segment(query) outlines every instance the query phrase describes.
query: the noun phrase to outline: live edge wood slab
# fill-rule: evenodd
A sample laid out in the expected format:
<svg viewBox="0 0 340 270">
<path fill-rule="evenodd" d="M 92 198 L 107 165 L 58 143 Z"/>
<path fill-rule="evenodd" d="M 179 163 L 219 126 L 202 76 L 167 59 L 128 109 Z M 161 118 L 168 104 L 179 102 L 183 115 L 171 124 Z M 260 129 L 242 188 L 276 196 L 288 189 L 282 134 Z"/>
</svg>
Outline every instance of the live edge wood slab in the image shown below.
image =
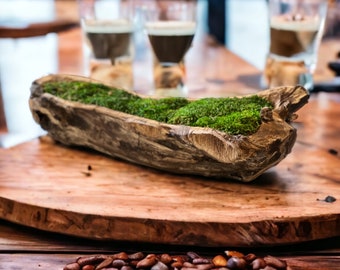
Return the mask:
<svg viewBox="0 0 340 270">
<path fill-rule="evenodd" d="M 46 136 L 9 149 L 0 149 L 0 217 L 6 220 L 48 231 L 94 239 L 206 246 L 248 246 L 281 245 L 331 237 L 340 235 L 340 167 L 339 157 L 340 145 L 339 96 L 320 93 L 312 98 L 308 104 L 299 111 L 299 117 L 294 124 L 297 129 L 297 140 L 291 154 L 279 164 L 250 183 L 226 180 L 217 180 L 210 177 L 195 177 L 167 173 L 136 165 L 84 149 L 67 147 L 56 143 Z M 331 203 L 323 201 L 328 196 L 332 196 L 337 200 Z"/>
</svg>

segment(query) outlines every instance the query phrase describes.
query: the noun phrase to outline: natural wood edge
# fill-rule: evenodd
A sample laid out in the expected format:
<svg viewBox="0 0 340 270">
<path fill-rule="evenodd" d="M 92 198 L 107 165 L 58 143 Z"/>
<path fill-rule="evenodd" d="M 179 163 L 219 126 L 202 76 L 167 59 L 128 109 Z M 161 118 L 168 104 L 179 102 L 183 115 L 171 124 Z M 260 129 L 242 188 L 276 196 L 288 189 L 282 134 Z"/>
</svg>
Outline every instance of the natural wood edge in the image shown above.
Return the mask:
<svg viewBox="0 0 340 270">
<path fill-rule="evenodd" d="M 57 209 L 49 209 L 42 206 L 23 203 L 0 196 L 0 215 L 7 221 L 50 232 L 96 240 L 108 241 L 109 240 L 142 242 L 160 244 L 217 247 L 231 245 L 237 247 L 253 247 L 257 246 L 290 244 L 339 236 L 338 225 L 340 221 L 340 215 L 323 215 L 307 218 L 302 216 L 289 218 L 284 220 L 279 219 L 275 220 L 252 220 L 246 223 L 230 222 L 223 224 L 211 222 L 185 222 L 178 220 L 167 221 L 166 228 L 163 220 L 128 217 L 115 217 L 81 213 Z M 129 233 L 126 233 L 126 228 L 129 228 Z"/>
<path fill-rule="evenodd" d="M 302 86 L 276 88 L 257 93 L 260 96 L 266 98 L 274 104 L 272 112 L 263 114 L 263 122 L 257 132 L 249 136 L 231 135 L 210 128 L 192 127 L 180 125 L 172 125 L 112 110 L 102 107 L 63 100 L 52 95 L 42 92 L 41 85 L 48 81 L 82 80 L 89 82 L 99 82 L 89 78 L 69 75 L 50 75 L 36 80 L 32 85 L 31 91 L 30 106 L 34 119 L 57 140 L 67 145 L 75 145 L 86 146 L 109 155 L 118 157 L 139 164 L 167 171 L 176 171 L 180 173 L 219 177 L 227 177 L 247 182 L 254 179 L 271 167 L 277 164 L 290 153 L 296 139 L 296 129 L 289 124 L 294 117 L 296 111 L 308 101 L 308 93 Z M 103 137 L 93 142 L 93 138 L 98 136 L 95 130 L 106 122 Z M 112 147 L 112 138 L 119 142 L 124 142 L 126 149 L 121 149 L 122 143 Z M 112 130 L 109 126 L 116 127 Z M 63 115 L 62 118 L 56 114 Z M 170 159 L 173 163 L 166 161 Z M 87 130 L 83 130 L 86 125 Z M 143 155 L 138 154 L 142 151 Z M 91 122 L 87 119 L 91 118 Z"/>
</svg>

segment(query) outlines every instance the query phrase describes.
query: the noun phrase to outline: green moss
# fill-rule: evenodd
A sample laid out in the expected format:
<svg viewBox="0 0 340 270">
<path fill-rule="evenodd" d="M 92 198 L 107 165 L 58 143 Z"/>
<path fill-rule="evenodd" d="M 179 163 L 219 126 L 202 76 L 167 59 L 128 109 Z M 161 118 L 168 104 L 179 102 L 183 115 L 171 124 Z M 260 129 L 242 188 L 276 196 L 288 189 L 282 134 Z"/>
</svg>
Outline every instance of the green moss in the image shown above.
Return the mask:
<svg viewBox="0 0 340 270">
<path fill-rule="evenodd" d="M 172 115 L 180 108 L 187 105 L 189 103 L 188 99 L 180 98 L 169 97 L 169 98 L 156 99 L 148 98 L 139 99 L 129 103 L 127 112 L 131 114 L 155 120 L 162 122 L 168 122 Z"/>
<path fill-rule="evenodd" d="M 273 107 L 268 101 L 255 95 L 250 97 L 234 98 L 206 98 L 193 101 L 189 101 L 185 98 L 173 97 L 159 99 L 143 98 L 120 89 L 113 88 L 100 84 L 81 82 L 73 82 L 48 82 L 43 85 L 44 91 L 51 94 L 66 100 L 75 101 L 87 104 L 92 104 L 105 107 L 130 114 L 171 124 L 205 127 L 213 128 L 234 135 L 240 134 L 249 135 L 255 132 L 261 124 L 260 113 L 262 107 Z"/>
<path fill-rule="evenodd" d="M 80 102 L 86 104 L 91 104 L 106 107 L 115 110 L 124 112 L 128 111 L 127 107 L 130 102 L 141 98 L 132 94 L 121 89 L 117 89 L 111 88 L 102 84 L 83 82 L 65 81 L 63 82 L 48 82 L 43 85 L 44 91 L 51 94 L 59 97 L 66 100 Z"/>
<path fill-rule="evenodd" d="M 261 108 L 266 107 L 272 107 L 270 103 L 262 98 L 255 95 L 250 97 L 236 98 L 204 98 L 190 103 L 186 106 L 179 109 L 168 122 L 171 124 L 180 124 L 192 126 L 210 127 L 216 129 L 232 134 L 241 134 L 248 135 L 255 132 L 261 123 L 260 114 Z"/>
</svg>

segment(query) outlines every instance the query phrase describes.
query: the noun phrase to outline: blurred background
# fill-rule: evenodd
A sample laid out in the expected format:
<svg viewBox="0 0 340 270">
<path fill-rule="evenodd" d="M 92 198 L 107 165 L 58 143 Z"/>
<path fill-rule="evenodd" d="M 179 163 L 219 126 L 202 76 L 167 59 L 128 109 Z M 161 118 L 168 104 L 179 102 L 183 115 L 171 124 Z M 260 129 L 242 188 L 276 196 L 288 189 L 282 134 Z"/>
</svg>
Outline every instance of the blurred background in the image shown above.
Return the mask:
<svg viewBox="0 0 340 270">
<path fill-rule="evenodd" d="M 199 6 L 199 19 L 201 30 L 210 33 L 219 43 L 224 43 L 227 48 L 236 53 L 262 70 L 264 64 L 264 60 L 268 47 L 267 6 L 267 0 L 198 0 Z M 0 26 L 6 25 L 17 26 L 23 25 L 29 22 L 41 22 L 53 19 L 56 16 L 73 20 L 78 20 L 78 12 L 73 3 L 78 0 L 0 0 Z M 340 35 L 340 0 L 329 0 L 330 4 L 329 15 L 325 36 L 332 35 Z M 62 10 L 59 9 L 59 2 L 63 2 L 63 6 Z M 0 50 L 4 51 L 4 44 L 0 44 Z M 69 2 L 69 7 L 65 9 L 65 3 Z M 2 39 L 0 43 L 5 43 Z"/>
</svg>

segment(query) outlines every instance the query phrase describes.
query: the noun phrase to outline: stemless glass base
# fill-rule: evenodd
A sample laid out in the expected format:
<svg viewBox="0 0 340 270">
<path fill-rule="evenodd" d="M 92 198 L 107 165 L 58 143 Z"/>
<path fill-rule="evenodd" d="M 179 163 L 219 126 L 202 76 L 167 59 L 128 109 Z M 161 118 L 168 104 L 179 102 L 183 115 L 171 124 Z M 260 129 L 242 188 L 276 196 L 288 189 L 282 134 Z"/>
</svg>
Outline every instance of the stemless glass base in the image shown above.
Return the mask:
<svg viewBox="0 0 340 270">
<path fill-rule="evenodd" d="M 170 1 L 144 0 L 143 12 L 145 21 L 144 27 L 149 40 L 151 49 L 152 49 L 155 63 L 154 70 L 154 95 L 159 96 L 187 96 L 188 89 L 185 84 L 186 79 L 183 60 L 187 52 L 190 48 L 195 34 L 197 24 L 196 21 L 196 14 L 197 0 L 172 0 Z"/>
<path fill-rule="evenodd" d="M 80 19 L 83 36 L 84 60 L 84 75 L 112 84 L 117 87 L 124 88 L 129 90 L 133 90 L 133 62 L 134 50 L 133 37 L 135 29 L 133 14 L 133 0 L 78 0 L 78 5 L 80 13 Z"/>
<path fill-rule="evenodd" d="M 266 64 L 263 75 L 260 82 L 263 89 L 286 85 L 292 86 L 293 85 L 300 85 L 304 87 L 309 90 L 311 90 L 313 86 L 313 69 L 302 60 L 296 60 L 296 61 L 292 58 L 286 58 L 282 57 L 278 58 L 271 55 L 269 55 L 266 60 Z"/>
<path fill-rule="evenodd" d="M 266 61 L 262 82 L 262 88 L 270 88 L 285 85 L 301 85 L 310 91 L 313 87 L 313 75 L 317 61 L 318 55 L 318 51 L 322 36 L 327 12 L 327 0 L 292 0 L 288 1 L 282 0 L 269 0 L 269 16 L 270 46 L 268 55 Z"/>
<path fill-rule="evenodd" d="M 182 62 L 178 64 L 176 63 L 159 63 L 155 64 L 154 69 L 154 95 L 159 97 L 163 96 L 164 97 L 170 96 L 175 97 L 173 96 L 183 97 L 187 96 L 188 89 L 185 84 L 185 70 L 184 65 Z"/>
<path fill-rule="evenodd" d="M 187 97 L 188 93 L 188 89 L 187 86 L 183 85 L 183 86 L 175 88 L 158 88 L 154 90 L 151 94 L 156 97 Z"/>
</svg>

